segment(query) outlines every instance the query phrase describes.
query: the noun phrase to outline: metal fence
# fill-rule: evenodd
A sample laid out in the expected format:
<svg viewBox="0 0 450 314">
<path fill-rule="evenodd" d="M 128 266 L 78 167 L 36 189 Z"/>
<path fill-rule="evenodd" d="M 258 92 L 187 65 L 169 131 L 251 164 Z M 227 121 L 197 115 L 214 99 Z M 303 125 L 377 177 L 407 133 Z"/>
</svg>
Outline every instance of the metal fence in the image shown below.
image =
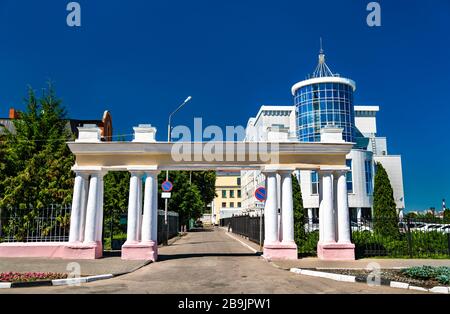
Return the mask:
<svg viewBox="0 0 450 314">
<path fill-rule="evenodd" d="M 170 212 L 169 210 L 168 215 L 168 226 L 169 230 L 168 235 L 169 239 L 174 237 L 177 236 L 180 230 L 179 219 L 179 214 L 175 212 Z M 164 238 L 164 228 L 165 214 L 163 210 L 159 210 L 158 213 L 158 242 L 159 244 L 163 242 Z"/>
<path fill-rule="evenodd" d="M 0 220 L 0 242 L 69 242 L 71 205 L 52 205 L 45 208 L 32 210 L 28 209 L 19 209 L 6 211 L 2 211 L 2 216 Z M 174 212 L 168 212 L 169 238 L 177 236 L 180 230 L 178 213 Z M 161 243 L 164 235 L 163 231 L 164 225 L 164 211 L 158 210 L 158 242 Z"/>
<path fill-rule="evenodd" d="M 230 218 L 221 219 L 220 224 L 223 227 L 229 227 L 230 231 L 234 233 L 242 236 L 247 238 L 251 241 L 260 244 L 262 244 L 264 240 L 264 215 L 260 216 L 238 215 Z"/>
<path fill-rule="evenodd" d="M 450 257 L 450 223 L 446 223 L 442 219 L 434 218 L 409 219 L 387 218 L 377 218 L 379 219 L 363 220 L 356 222 L 351 222 L 352 236 L 352 241 L 356 246 L 356 254 L 360 257 L 375 257 L 379 256 L 392 257 L 427 258 L 433 258 Z"/>
<path fill-rule="evenodd" d="M 368 257 L 411 258 L 450 258 L 450 223 L 438 218 L 420 219 L 379 218 L 375 219 L 361 220 L 357 222 L 350 221 L 352 242 L 356 247 L 356 254 L 357 258 Z M 220 225 L 229 229 L 234 233 L 243 236 L 256 243 L 260 243 L 260 218 L 242 215 L 220 220 Z M 316 254 L 319 237 L 319 221 L 316 217 L 313 221 L 305 218 L 304 225 L 306 236 L 301 239 L 296 239 L 300 255 L 310 256 Z M 264 219 L 262 219 L 262 228 L 261 239 L 264 240 Z"/>
<path fill-rule="evenodd" d="M 26 209 L 4 210 L 2 212 L 0 232 L 0 242 L 67 242 L 69 239 L 70 219 L 71 205 L 51 205 L 47 207 L 39 209 Z"/>
</svg>

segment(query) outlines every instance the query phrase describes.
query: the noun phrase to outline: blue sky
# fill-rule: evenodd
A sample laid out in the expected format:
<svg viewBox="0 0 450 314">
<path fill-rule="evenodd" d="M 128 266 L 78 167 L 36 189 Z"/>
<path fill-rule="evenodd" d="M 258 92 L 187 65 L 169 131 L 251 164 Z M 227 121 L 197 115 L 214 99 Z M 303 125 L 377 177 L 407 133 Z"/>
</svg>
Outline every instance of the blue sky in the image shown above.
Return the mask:
<svg viewBox="0 0 450 314">
<path fill-rule="evenodd" d="M 98 119 L 106 108 L 112 112 L 115 134 L 130 134 L 134 125 L 149 122 L 159 128 L 158 139 L 165 140 L 168 114 L 190 94 L 194 100 L 175 117 L 174 124 L 193 125 L 193 117 L 203 117 L 203 125 L 245 125 L 249 117 L 255 115 L 261 105 L 293 105 L 290 87 L 313 71 L 317 61 L 319 37 L 323 37 L 328 64 L 332 70 L 357 81 L 356 104 L 378 105 L 382 108 L 378 118 L 379 135 L 388 137 L 390 154 L 402 154 L 407 209 L 440 208 L 442 198 L 450 199 L 450 143 L 449 139 L 450 97 L 450 37 L 449 32 L 450 0 L 419 1 L 413 0 L 380 1 L 382 12 L 382 27 L 370 28 L 366 23 L 368 0 L 267 1 L 263 0 L 194 0 L 186 1 L 111 0 L 79 1 L 82 9 L 82 28 L 71 28 L 66 25 L 66 7 L 68 0 L 0 0 L 0 116 L 7 116 L 10 106 L 22 109 L 27 84 L 39 91 L 50 78 L 73 119 Z"/>
</svg>

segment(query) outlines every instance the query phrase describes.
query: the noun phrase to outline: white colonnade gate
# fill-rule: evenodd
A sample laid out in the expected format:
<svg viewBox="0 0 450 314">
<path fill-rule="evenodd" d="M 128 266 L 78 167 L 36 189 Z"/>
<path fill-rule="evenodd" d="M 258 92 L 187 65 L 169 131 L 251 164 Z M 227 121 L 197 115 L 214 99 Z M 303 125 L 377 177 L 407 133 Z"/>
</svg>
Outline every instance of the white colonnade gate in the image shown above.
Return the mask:
<svg viewBox="0 0 450 314">
<path fill-rule="evenodd" d="M 79 139 L 67 144 L 77 159 L 73 169 L 76 175 L 74 186 L 69 243 L 0 243 L 0 257 L 38 257 L 76 259 L 94 259 L 102 257 L 103 191 L 103 177 L 110 171 L 126 171 L 131 172 L 128 211 L 127 240 L 122 249 L 122 258 L 129 260 L 147 260 L 156 261 L 158 256 L 157 232 L 158 214 L 158 173 L 168 170 L 261 170 L 266 177 L 267 197 L 265 204 L 265 235 L 263 256 L 268 259 L 297 259 L 297 247 L 294 241 L 294 220 L 292 186 L 292 173 L 297 170 L 314 170 L 320 173 L 320 239 L 318 245 L 318 258 L 328 260 L 355 260 L 355 247 L 351 242 L 351 234 L 346 181 L 346 157 L 354 144 L 342 141 L 342 130 L 332 127 L 322 128 L 322 141 L 314 143 L 286 142 L 269 143 L 223 142 L 187 142 L 177 143 L 155 142 L 156 129 L 146 125 L 134 128 L 135 135 L 133 142 L 101 142 L 100 131 L 96 126 L 79 127 Z M 278 200 L 278 174 L 280 178 L 281 200 Z M 281 202 L 281 224 L 278 223 L 278 206 Z"/>
</svg>

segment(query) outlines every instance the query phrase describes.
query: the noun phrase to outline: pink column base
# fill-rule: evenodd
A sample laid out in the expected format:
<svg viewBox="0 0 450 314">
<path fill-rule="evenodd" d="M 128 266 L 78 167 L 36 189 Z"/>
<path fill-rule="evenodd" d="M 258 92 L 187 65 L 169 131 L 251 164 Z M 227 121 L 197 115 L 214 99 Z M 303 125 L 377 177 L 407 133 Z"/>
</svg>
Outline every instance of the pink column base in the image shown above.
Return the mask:
<svg viewBox="0 0 450 314">
<path fill-rule="evenodd" d="M 95 243 L 88 243 L 90 244 L 82 243 L 72 244 L 70 243 L 65 245 L 63 259 L 71 259 L 92 260 L 102 258 L 103 254 L 103 247 L 101 242 L 97 242 Z"/>
<path fill-rule="evenodd" d="M 58 258 L 63 259 L 97 259 L 102 257 L 102 243 L 96 243 L 89 244 L 79 243 L 68 243 L 46 242 L 40 243 L 6 243 L 0 244 L 0 257 L 21 258 L 47 258 L 54 259 Z"/>
<path fill-rule="evenodd" d="M 327 244 L 323 243 L 319 243 L 317 248 L 317 252 L 318 258 L 322 260 L 339 261 L 355 261 L 355 245 L 350 243 L 346 244 L 334 243 L 329 243 Z"/>
<path fill-rule="evenodd" d="M 276 242 L 278 243 L 264 244 L 263 253 L 263 257 L 267 260 L 298 260 L 298 250 L 297 246 L 294 242 L 290 243 L 284 243 Z"/>
<path fill-rule="evenodd" d="M 122 247 L 122 260 L 140 260 L 151 261 L 156 262 L 158 258 L 158 246 L 156 242 L 145 242 L 141 243 L 125 243 Z"/>
</svg>

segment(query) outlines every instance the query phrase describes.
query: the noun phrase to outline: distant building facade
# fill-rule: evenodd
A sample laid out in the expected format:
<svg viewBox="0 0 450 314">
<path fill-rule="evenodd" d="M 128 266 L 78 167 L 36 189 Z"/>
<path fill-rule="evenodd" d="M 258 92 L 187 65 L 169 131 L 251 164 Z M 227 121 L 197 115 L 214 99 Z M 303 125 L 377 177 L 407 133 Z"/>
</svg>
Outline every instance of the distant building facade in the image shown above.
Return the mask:
<svg viewBox="0 0 450 314">
<path fill-rule="evenodd" d="M 78 127 L 81 127 L 85 125 L 93 125 L 97 126 L 100 130 L 102 142 L 103 141 L 107 142 L 112 141 L 113 134 L 113 130 L 112 117 L 110 111 L 105 111 L 101 119 L 97 120 L 89 120 L 67 119 L 67 128 L 74 136 L 74 138 L 78 138 Z M 2 131 L 2 126 L 14 134 L 15 130 L 13 120 L 20 119 L 20 112 L 19 112 L 13 108 L 10 108 L 8 118 L 0 118 L 0 135 Z"/>
<path fill-rule="evenodd" d="M 332 73 L 325 62 L 325 56 L 322 50 L 319 56 L 319 63 L 313 75 L 308 79 L 295 84 L 292 88 L 292 94 L 294 98 L 294 106 L 262 106 L 257 115 L 249 119 L 246 131 L 245 142 L 290 142 L 294 141 L 307 142 L 319 142 L 322 129 L 328 126 L 338 127 L 343 130 L 343 139 L 347 142 L 355 143 L 353 150 L 347 157 L 347 165 L 350 170 L 347 175 L 348 200 L 350 209 L 351 219 L 355 221 L 371 217 L 373 212 L 373 198 L 374 180 L 377 162 L 381 163 L 388 173 L 394 192 L 394 197 L 399 214 L 401 215 L 405 206 L 401 155 L 389 155 L 388 149 L 387 138 L 378 136 L 376 115 L 380 110 L 378 106 L 355 106 L 353 93 L 357 90 L 355 82 Z M 307 211 L 310 221 L 317 220 L 319 215 L 319 200 L 320 180 L 318 172 L 302 170 L 294 172 L 301 185 L 304 207 Z M 263 207 L 263 204 L 257 201 L 253 194 L 256 189 L 264 184 L 266 177 L 259 171 L 242 171 L 243 211 L 254 212 Z"/>
<path fill-rule="evenodd" d="M 232 217 L 232 215 L 241 213 L 242 207 L 241 173 L 239 171 L 233 172 L 228 172 L 218 171 L 216 174 L 216 196 L 212 204 L 212 224 L 218 225 L 220 223 L 220 219 Z"/>
</svg>

